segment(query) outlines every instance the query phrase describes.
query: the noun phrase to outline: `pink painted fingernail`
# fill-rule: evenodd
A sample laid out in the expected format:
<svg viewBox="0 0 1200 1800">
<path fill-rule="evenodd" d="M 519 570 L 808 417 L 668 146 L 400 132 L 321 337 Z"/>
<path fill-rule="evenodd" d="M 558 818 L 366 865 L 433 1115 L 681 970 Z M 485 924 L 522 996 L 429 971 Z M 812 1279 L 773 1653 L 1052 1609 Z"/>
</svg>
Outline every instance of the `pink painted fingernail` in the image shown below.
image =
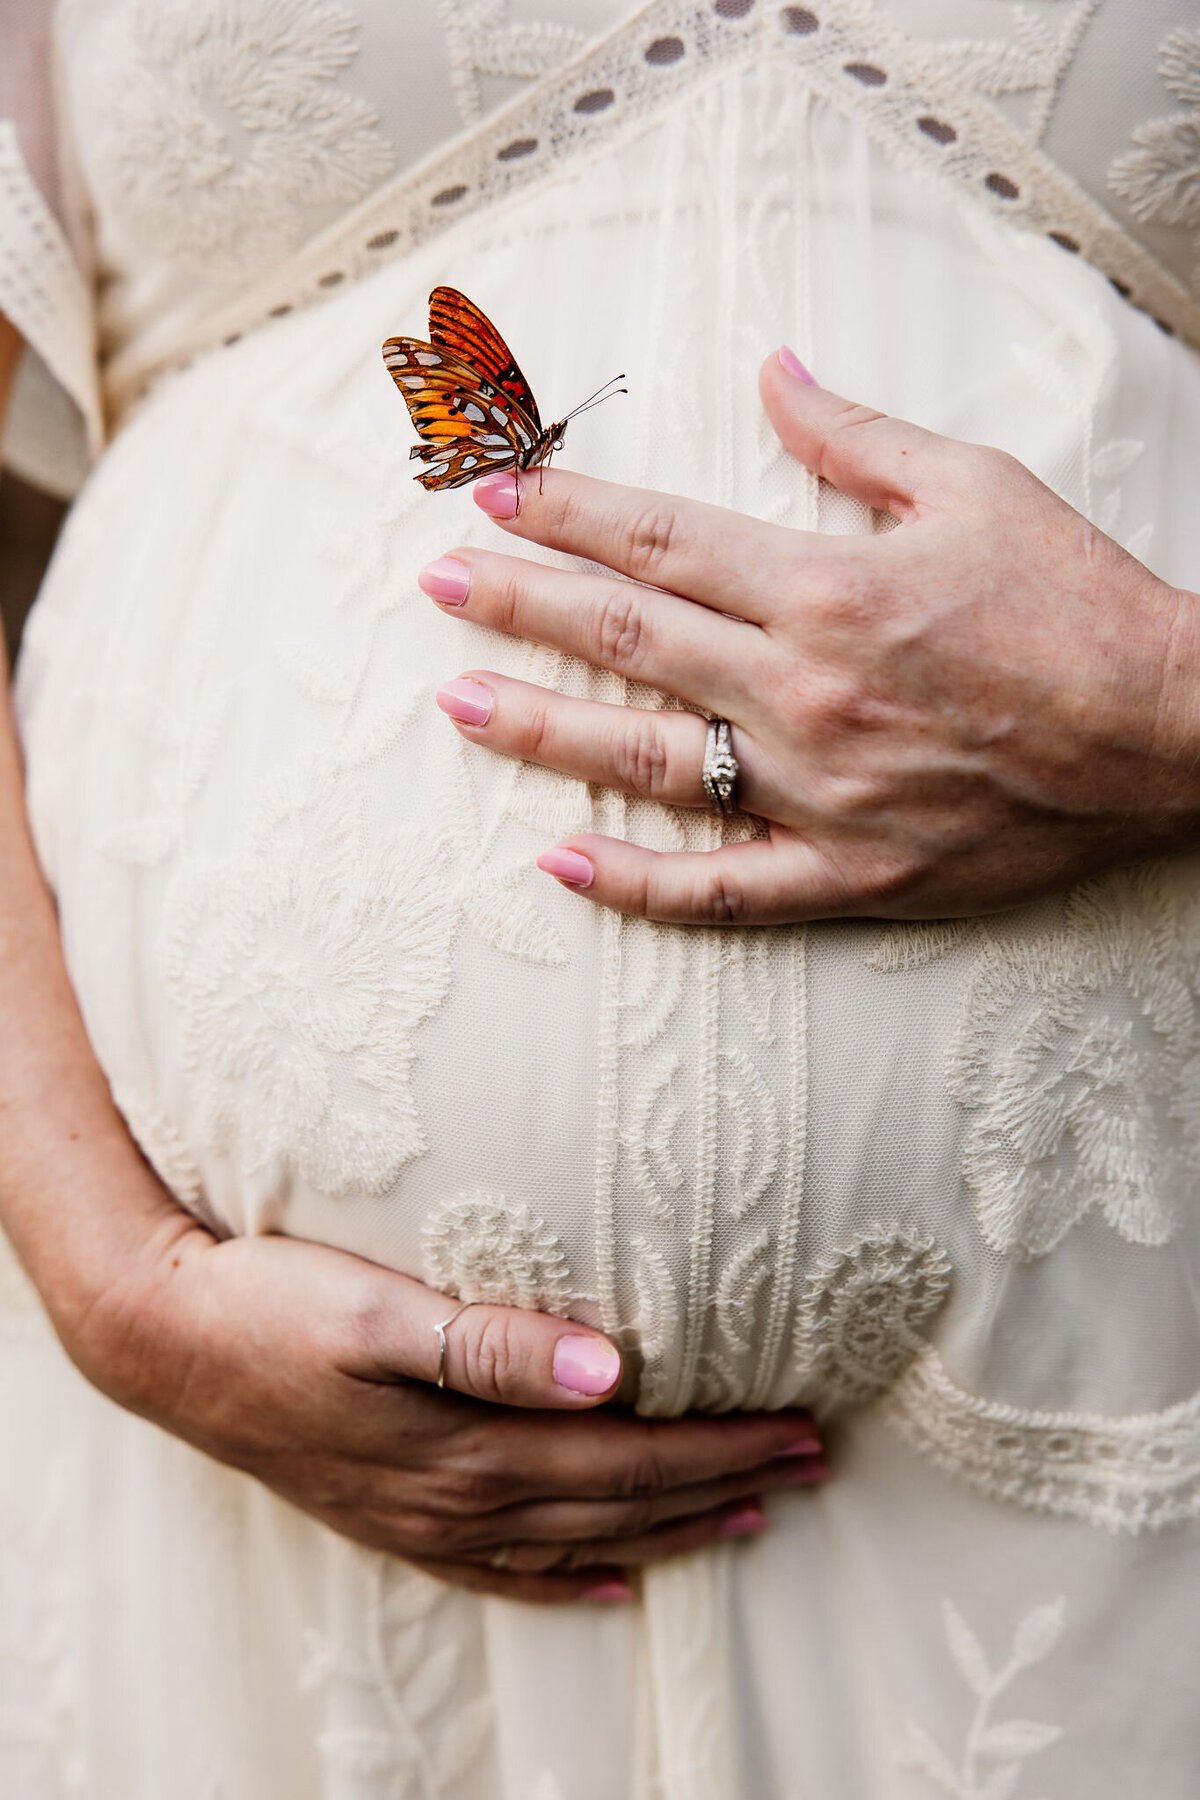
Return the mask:
<svg viewBox="0 0 1200 1800">
<path fill-rule="evenodd" d="M 719 1535 L 723 1537 L 734 1537 L 752 1534 L 765 1529 L 768 1524 L 768 1519 L 760 1506 L 755 1503 L 748 1503 L 726 1517 L 721 1526 Z"/>
<path fill-rule="evenodd" d="M 536 860 L 539 869 L 552 875 L 561 881 L 575 888 L 585 889 L 591 885 L 595 874 L 594 865 L 586 856 L 566 849 L 556 848 L 540 854 Z"/>
<path fill-rule="evenodd" d="M 820 1440 L 815 1434 L 798 1437 L 781 1448 L 775 1453 L 775 1458 L 779 1459 L 803 1455 L 811 1455 L 820 1451 L 822 1447 Z"/>
<path fill-rule="evenodd" d="M 443 557 L 430 562 L 417 575 L 418 584 L 424 593 L 433 599 L 452 606 L 460 606 L 465 603 L 469 593 L 471 572 L 468 566 L 455 558 Z"/>
<path fill-rule="evenodd" d="M 815 378 L 790 348 L 784 344 L 777 352 L 779 363 L 789 375 L 806 385 L 817 385 Z"/>
<path fill-rule="evenodd" d="M 605 1581 L 585 1590 L 583 1597 L 589 1601 L 604 1602 L 621 1602 L 633 1600 L 633 1590 L 624 1583 L 617 1581 Z"/>
<path fill-rule="evenodd" d="M 820 1461 L 806 1461 L 785 1472 L 782 1478 L 784 1485 L 805 1485 L 819 1482 L 827 1478 L 829 1473 L 828 1468 Z"/>
<path fill-rule="evenodd" d="M 495 696 L 492 690 L 483 684 L 467 678 L 458 678 L 442 685 L 436 692 L 436 703 L 441 710 L 459 722 L 478 727 L 488 723 L 494 708 Z"/>
<path fill-rule="evenodd" d="M 557 1341 L 553 1358 L 553 1375 L 558 1385 L 574 1393 L 593 1396 L 605 1393 L 619 1381 L 622 1367 L 620 1354 L 612 1344 L 600 1337 L 566 1336 Z"/>
<path fill-rule="evenodd" d="M 474 497 L 476 502 L 489 516 L 499 519 L 510 519 L 516 516 L 519 508 L 520 489 L 517 477 L 512 473 L 507 471 L 480 479 L 474 486 Z"/>
</svg>

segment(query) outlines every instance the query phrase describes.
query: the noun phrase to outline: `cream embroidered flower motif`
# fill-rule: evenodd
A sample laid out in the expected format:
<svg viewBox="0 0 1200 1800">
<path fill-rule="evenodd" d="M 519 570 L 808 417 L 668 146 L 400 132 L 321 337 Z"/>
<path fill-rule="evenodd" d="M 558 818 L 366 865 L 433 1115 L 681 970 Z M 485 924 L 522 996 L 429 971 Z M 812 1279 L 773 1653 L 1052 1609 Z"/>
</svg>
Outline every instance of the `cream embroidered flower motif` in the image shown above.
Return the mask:
<svg viewBox="0 0 1200 1800">
<path fill-rule="evenodd" d="M 1044 1255 L 1093 1207 L 1132 1244 L 1166 1243 L 1175 1228 L 1177 1196 L 1190 1190 L 1200 1144 L 1200 1040 L 1195 999 L 1178 972 L 1186 963 L 1183 929 L 1161 871 L 1145 869 L 1087 885 L 1070 896 L 1063 928 L 1036 935 L 1021 933 L 989 942 L 970 981 L 946 1068 L 950 1092 L 972 1116 L 964 1151 L 964 1173 L 984 1237 L 997 1251 Z"/>
<path fill-rule="evenodd" d="M 482 1193 L 444 1199 L 433 1207 L 422 1231 L 425 1272 L 432 1286 L 465 1300 L 479 1300 L 565 1316 L 572 1296 L 571 1273 L 559 1240 L 525 1202 Z"/>
<path fill-rule="evenodd" d="M 111 184 L 113 213 L 140 243 L 216 279 L 263 268 L 293 250 L 305 234 L 305 209 L 348 204 L 363 196 L 395 167 L 395 157 L 370 103 L 333 85 L 359 52 L 356 16 L 334 0 L 141 0 L 113 18 L 113 53 L 97 75 L 112 88 L 105 102 L 113 123 L 97 168 L 101 185 Z"/>
<path fill-rule="evenodd" d="M 555 70 L 584 47 L 587 35 L 571 27 L 551 22 L 510 22 L 505 19 L 507 0 L 436 0 L 444 26 L 451 63 L 451 81 L 462 123 L 470 126 L 486 112 L 483 79 L 528 81 Z"/>
<path fill-rule="evenodd" d="M 1181 27 L 1169 33 L 1160 48 L 1159 72 L 1170 93 L 1182 104 L 1182 110 L 1146 122 L 1133 132 L 1134 148 L 1115 160 L 1109 171 L 1109 183 L 1114 192 L 1126 200 L 1137 219 L 1200 232 L 1200 32 Z"/>
<path fill-rule="evenodd" d="M 889 1388 L 925 1347 L 921 1328 L 938 1313 L 947 1296 L 952 1270 L 946 1256 L 933 1241 L 901 1228 L 880 1226 L 864 1233 L 845 1248 L 825 1254 L 809 1272 L 801 1303 L 794 1358 L 806 1381 L 812 1402 L 823 1414 L 866 1401 Z"/>
<path fill-rule="evenodd" d="M 915 1721 L 908 1719 L 898 1761 L 926 1778 L 939 1792 L 959 1800 L 1014 1800 L 1022 1779 L 1024 1760 L 1052 1746 L 1063 1735 L 1061 1726 L 1023 1718 L 993 1721 L 993 1706 L 1023 1671 L 1046 1659 L 1058 1643 L 1065 1621 L 1065 1601 L 1061 1599 L 1033 1607 L 1018 1624 L 1007 1660 L 993 1671 L 978 1638 L 951 1602 L 943 1602 L 943 1623 L 948 1649 L 958 1671 L 976 1701 L 960 1760 L 957 1765 Z"/>
<path fill-rule="evenodd" d="M 446 857 L 437 844 L 379 831 L 367 818 L 365 801 L 353 780 L 327 782 L 306 796 L 300 781 L 282 795 L 243 853 L 222 863 L 178 870 L 168 908 L 166 979 L 180 1010 L 181 1053 L 200 1142 L 281 1188 L 297 1179 L 334 1198 L 384 1195 L 427 1143 L 410 1088 L 414 1029 L 433 1012 L 448 990 L 457 909 L 445 902 Z"/>
</svg>

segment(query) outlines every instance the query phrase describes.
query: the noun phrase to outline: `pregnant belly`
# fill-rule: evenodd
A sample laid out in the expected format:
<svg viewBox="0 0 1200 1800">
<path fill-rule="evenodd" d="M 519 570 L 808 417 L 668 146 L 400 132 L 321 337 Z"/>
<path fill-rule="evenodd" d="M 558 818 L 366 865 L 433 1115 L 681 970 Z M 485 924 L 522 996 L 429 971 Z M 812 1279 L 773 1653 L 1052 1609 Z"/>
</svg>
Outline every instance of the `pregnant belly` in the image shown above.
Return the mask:
<svg viewBox="0 0 1200 1800">
<path fill-rule="evenodd" d="M 32 624 L 20 687 L 33 819 L 91 1036 L 133 1130 L 173 1190 L 224 1230 L 283 1230 L 355 1250 L 459 1293 L 587 1316 L 621 1337 L 647 1409 L 861 1402 L 891 1385 L 932 1335 L 955 1343 L 959 1369 L 985 1381 L 996 1343 L 1021 1346 L 1011 1397 L 1116 1410 L 1172 1401 L 1160 1336 L 1196 1331 L 1178 1239 L 1195 1151 L 1194 881 L 1132 876 L 990 925 L 887 929 L 867 923 L 727 936 L 615 919 L 535 873 L 533 855 L 564 832 L 593 826 L 661 845 L 715 842 L 715 821 L 625 802 L 464 745 L 431 703 L 436 682 L 467 667 L 492 667 L 609 700 L 623 692 L 610 677 L 443 618 L 415 587 L 424 561 L 490 533 L 465 492 L 427 496 L 407 479 L 408 426 L 377 360 L 377 343 L 418 306 L 435 270 L 417 267 L 405 293 L 375 284 L 200 365 L 152 398 L 105 458 L 76 511 Z M 1051 1262 L 1079 1292 L 1104 1291 L 1107 1315 L 1054 1305 Z M 793 481 L 776 516 L 804 524 L 807 488 Z M 600 463 L 615 473 L 629 458 L 614 438 Z M 517 255 L 495 281 L 524 292 Z M 1141 1329 L 1148 1283 L 1162 1332 Z M 738 506 L 761 503 L 750 462 Z M 694 465 L 671 482 L 708 487 Z M 563 392 L 577 372 L 561 343 Z M 1125 1307 L 1130 1331 L 1104 1329 Z"/>
<path fill-rule="evenodd" d="M 907 1007 L 881 1014 L 864 950 L 879 934 L 836 928 L 722 936 L 609 917 L 535 871 L 536 850 L 565 830 L 594 825 L 662 844 L 712 841 L 716 823 L 631 804 L 463 744 L 431 702 L 444 674 L 481 661 L 579 690 L 612 694 L 608 680 L 524 645 L 468 640 L 422 598 L 412 577 L 425 559 L 478 530 L 468 499 L 432 516 L 427 496 L 393 503 L 400 518 L 364 518 L 361 494 L 326 465 L 270 448 L 243 493 L 234 471 L 193 459 L 192 513 L 150 523 L 137 503 L 164 451 L 142 421 L 112 454 L 80 507 L 34 624 L 21 696 L 39 844 L 58 891 L 68 955 L 94 1041 L 133 1131 L 176 1194 L 224 1231 L 278 1230 L 349 1248 L 458 1293 L 590 1317 L 621 1336 L 647 1407 L 759 1405 L 809 1393 L 818 1367 L 827 1392 L 868 1390 L 895 1372 L 946 1295 L 945 1224 L 957 1194 L 938 1162 L 954 1124 L 939 1070 L 945 1032 Z M 849 1343 L 846 1305 L 876 1344 L 858 1372 L 829 1362 L 835 1337 Z M 812 1006 L 841 1022 L 841 1047 L 822 1050 L 809 1029 Z M 88 607 L 93 582 L 107 587 L 108 616 Z"/>
</svg>

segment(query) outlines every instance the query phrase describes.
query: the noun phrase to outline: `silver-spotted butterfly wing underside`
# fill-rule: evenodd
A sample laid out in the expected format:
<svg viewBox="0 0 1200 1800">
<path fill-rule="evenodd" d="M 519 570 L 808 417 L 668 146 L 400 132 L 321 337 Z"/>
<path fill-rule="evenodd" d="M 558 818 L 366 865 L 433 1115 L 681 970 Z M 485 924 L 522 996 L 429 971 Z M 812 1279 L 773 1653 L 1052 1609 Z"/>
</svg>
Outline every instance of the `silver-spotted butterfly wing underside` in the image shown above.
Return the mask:
<svg viewBox="0 0 1200 1800">
<path fill-rule="evenodd" d="M 383 346 L 383 359 L 407 405 L 412 421 L 423 441 L 409 453 L 427 466 L 414 478 L 430 490 L 462 486 L 489 473 L 511 468 L 524 470 L 541 465 L 562 442 L 566 420 L 543 428 L 536 401 L 508 346 L 481 310 L 456 289 L 439 285 L 430 296 L 430 342 L 402 336 L 389 339 Z"/>
</svg>

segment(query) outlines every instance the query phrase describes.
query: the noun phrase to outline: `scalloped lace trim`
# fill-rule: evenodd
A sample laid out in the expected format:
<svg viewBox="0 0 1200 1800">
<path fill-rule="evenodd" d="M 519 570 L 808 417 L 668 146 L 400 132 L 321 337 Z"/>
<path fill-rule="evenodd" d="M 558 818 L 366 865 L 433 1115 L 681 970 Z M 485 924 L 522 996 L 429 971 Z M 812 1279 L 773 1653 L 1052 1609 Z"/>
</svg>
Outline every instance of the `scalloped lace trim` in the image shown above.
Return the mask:
<svg viewBox="0 0 1200 1800">
<path fill-rule="evenodd" d="M 110 366 L 106 387 L 115 406 L 128 405 L 158 373 L 291 310 L 309 305 L 470 216 L 652 121 L 682 95 L 724 71 L 764 56 L 786 56 L 809 89 L 861 123 L 888 154 L 913 171 L 948 183 L 997 216 L 1050 237 L 1066 251 L 1082 254 L 1109 276 L 1122 294 L 1176 332 L 1200 341 L 1200 301 L 970 84 L 970 76 L 895 29 L 865 0 L 816 0 L 804 7 L 774 0 L 651 0 L 617 28 L 504 108 L 377 191 L 263 282 L 199 324 L 166 355 L 129 346 Z"/>
<path fill-rule="evenodd" d="M 104 433 L 97 373 L 93 312 L 90 294 L 64 235 L 28 171 L 13 122 L 0 119 L 0 307 L 81 410 L 92 454 L 100 452 Z"/>
<path fill-rule="evenodd" d="M 1074 1519 L 1111 1532 L 1139 1533 L 1200 1518 L 1200 1395 L 1157 1412 L 1119 1417 L 1026 1409 L 970 1395 L 952 1381 L 932 1347 L 918 1355 L 879 1405 L 879 1415 L 923 1457 L 984 1495 L 1036 1511 Z"/>
</svg>

